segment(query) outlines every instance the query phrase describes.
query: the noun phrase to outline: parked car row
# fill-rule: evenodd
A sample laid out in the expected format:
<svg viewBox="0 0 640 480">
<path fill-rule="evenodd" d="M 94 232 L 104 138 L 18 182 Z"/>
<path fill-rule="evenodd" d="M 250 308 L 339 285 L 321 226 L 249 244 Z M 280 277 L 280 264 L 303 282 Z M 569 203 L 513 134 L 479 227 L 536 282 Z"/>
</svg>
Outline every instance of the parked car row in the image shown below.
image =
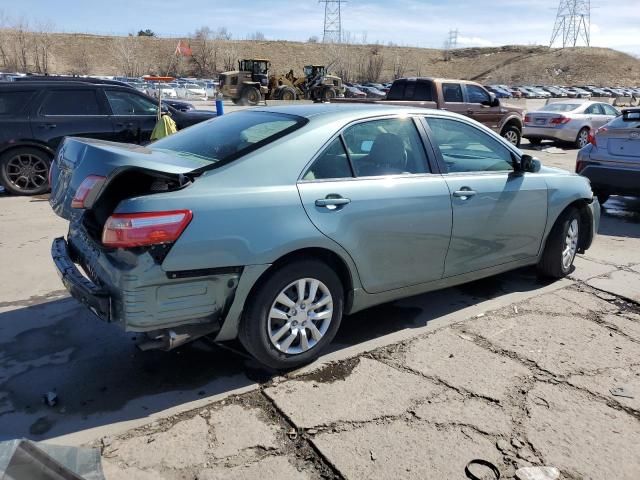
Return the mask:
<svg viewBox="0 0 640 480">
<path fill-rule="evenodd" d="M 592 97 L 640 97 L 640 87 L 598 87 L 591 85 L 571 86 L 549 85 L 520 85 L 514 86 L 493 84 L 484 86 L 499 98 L 577 98 L 588 99 Z"/>
</svg>

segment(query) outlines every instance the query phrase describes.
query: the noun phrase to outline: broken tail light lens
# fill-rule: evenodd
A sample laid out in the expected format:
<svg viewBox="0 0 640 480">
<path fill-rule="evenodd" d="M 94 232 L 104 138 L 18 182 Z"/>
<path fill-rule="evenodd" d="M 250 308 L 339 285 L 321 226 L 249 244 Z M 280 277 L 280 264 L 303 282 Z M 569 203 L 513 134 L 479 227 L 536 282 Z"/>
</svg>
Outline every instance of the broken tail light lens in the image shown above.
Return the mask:
<svg viewBox="0 0 640 480">
<path fill-rule="evenodd" d="M 552 118 L 549 123 L 555 125 L 560 125 L 568 123 L 570 120 L 571 122 L 571 118 L 564 116 L 559 116 L 561 117 Z"/>
<path fill-rule="evenodd" d="M 104 183 L 106 179 L 105 177 L 96 175 L 90 175 L 84 179 L 76 191 L 71 203 L 71 207 L 81 209 L 86 208 L 85 203 L 90 194 L 93 190 L 101 187 Z"/>
<path fill-rule="evenodd" d="M 102 242 L 106 247 L 121 248 L 128 248 L 172 243 L 176 241 L 190 222 L 193 216 L 191 210 L 177 210 L 160 212 L 114 214 L 109 217 L 103 229 Z"/>
</svg>

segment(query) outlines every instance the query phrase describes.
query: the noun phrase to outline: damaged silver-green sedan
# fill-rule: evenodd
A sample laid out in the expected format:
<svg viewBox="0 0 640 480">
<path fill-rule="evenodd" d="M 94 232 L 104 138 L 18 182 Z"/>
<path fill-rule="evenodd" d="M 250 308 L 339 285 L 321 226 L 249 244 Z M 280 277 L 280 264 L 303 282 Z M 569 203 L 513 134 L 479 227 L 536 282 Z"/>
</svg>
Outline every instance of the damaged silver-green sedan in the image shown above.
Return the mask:
<svg viewBox="0 0 640 480">
<path fill-rule="evenodd" d="M 482 278 L 526 265 L 537 265 L 540 274 L 558 279 L 571 272 L 574 256 L 590 247 L 599 219 L 599 206 L 585 177 L 546 167 L 471 119 L 441 111 L 372 105 L 328 104 L 257 108 L 220 116 L 144 147 L 68 137 L 53 162 L 51 204 L 55 212 L 70 222 L 68 236 L 53 240 L 52 255 L 65 287 L 103 320 L 116 323 L 128 331 L 147 332 L 149 339 L 141 347 L 170 349 L 206 334 L 221 342 L 238 337 L 249 352 L 266 365 L 286 369 L 313 361 L 334 337 L 343 316 L 377 304 Z"/>
</svg>

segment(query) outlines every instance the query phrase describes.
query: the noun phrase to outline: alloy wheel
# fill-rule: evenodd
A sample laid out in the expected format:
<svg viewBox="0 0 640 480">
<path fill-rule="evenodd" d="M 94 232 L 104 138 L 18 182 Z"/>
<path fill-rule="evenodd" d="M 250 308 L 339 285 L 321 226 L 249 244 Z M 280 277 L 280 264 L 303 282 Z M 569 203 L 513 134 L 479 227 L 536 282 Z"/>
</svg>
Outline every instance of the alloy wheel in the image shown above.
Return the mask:
<svg viewBox="0 0 640 480">
<path fill-rule="evenodd" d="M 6 175 L 10 183 L 16 188 L 26 193 L 40 189 L 47 183 L 48 171 L 49 167 L 46 160 L 36 155 L 31 154 L 21 153 L 14 156 L 7 161 L 6 168 Z"/>
<path fill-rule="evenodd" d="M 518 142 L 518 134 L 513 130 L 507 130 L 509 131 L 505 132 L 504 137 L 506 140 L 512 144 L 517 146 Z"/>
<path fill-rule="evenodd" d="M 578 140 L 578 144 L 580 148 L 581 148 L 585 147 L 588 143 L 589 131 L 585 129 L 580 131 Z"/>
<path fill-rule="evenodd" d="M 567 270 L 570 268 L 577 251 L 578 242 L 579 234 L 579 227 L 578 220 L 574 218 L 569 225 L 565 239 L 564 246 L 562 254 L 562 261 L 564 269 Z"/>
<path fill-rule="evenodd" d="M 324 336 L 328 329 L 333 317 L 333 299 L 329 289 L 323 282 L 312 278 L 302 278 L 287 285 L 276 297 L 268 313 L 268 335 L 271 342 L 280 352 L 291 355 L 303 353 L 315 347 Z"/>
</svg>

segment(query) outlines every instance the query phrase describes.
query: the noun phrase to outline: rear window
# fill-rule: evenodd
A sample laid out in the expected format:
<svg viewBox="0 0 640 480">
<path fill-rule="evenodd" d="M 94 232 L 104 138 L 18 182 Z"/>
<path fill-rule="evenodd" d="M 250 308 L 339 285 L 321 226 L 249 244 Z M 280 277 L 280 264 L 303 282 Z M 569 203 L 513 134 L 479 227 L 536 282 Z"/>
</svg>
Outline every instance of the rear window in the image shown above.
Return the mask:
<svg viewBox="0 0 640 480">
<path fill-rule="evenodd" d="M 100 115 L 102 113 L 95 90 L 82 90 L 53 90 L 49 93 L 40 110 L 40 114 L 45 115 L 80 116 Z"/>
<path fill-rule="evenodd" d="M 0 92 L 0 115 L 14 115 L 21 112 L 33 95 L 35 91 L 31 90 L 26 91 L 18 91 Z"/>
<path fill-rule="evenodd" d="M 636 119 L 635 116 L 627 116 L 626 120 L 622 115 L 615 118 L 609 122 L 606 126 L 609 129 L 627 129 L 640 128 L 640 118 Z"/>
<path fill-rule="evenodd" d="M 250 111 L 244 111 L 225 115 L 196 125 L 176 134 L 164 138 L 153 143 L 150 147 L 154 149 L 172 151 L 182 155 L 195 156 L 218 166 L 227 163 L 278 139 L 298 129 L 308 122 L 305 118 L 293 115 L 270 112 Z"/>
<path fill-rule="evenodd" d="M 387 95 L 387 100 L 396 100 L 433 101 L 432 86 L 432 82 L 422 81 L 412 81 L 400 80 L 393 83 Z"/>
<path fill-rule="evenodd" d="M 567 112 L 572 111 L 580 107 L 580 104 L 575 104 L 554 103 L 547 105 L 538 111 L 553 112 Z"/>
</svg>

